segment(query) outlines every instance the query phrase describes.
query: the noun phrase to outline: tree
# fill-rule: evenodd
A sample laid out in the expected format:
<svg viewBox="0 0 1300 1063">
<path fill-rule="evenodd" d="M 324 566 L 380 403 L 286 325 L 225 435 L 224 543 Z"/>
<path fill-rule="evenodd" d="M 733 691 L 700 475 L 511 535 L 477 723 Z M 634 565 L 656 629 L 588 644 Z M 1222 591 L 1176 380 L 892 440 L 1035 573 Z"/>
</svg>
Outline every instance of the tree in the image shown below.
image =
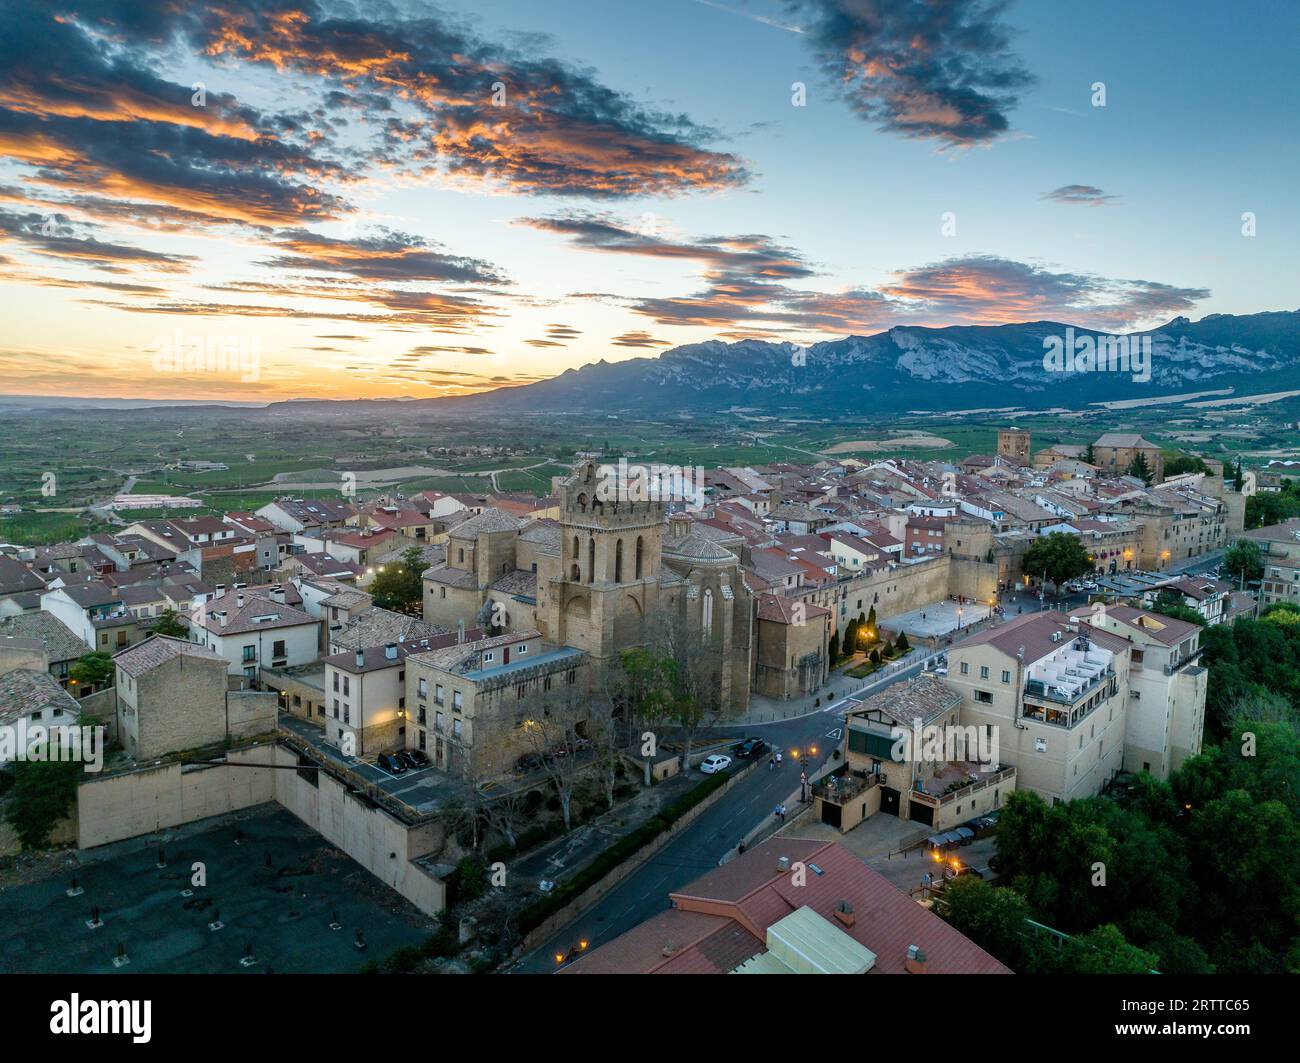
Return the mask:
<svg viewBox="0 0 1300 1063">
<path fill-rule="evenodd" d="M 838 631 L 831 634 L 828 646 L 828 653 L 830 664 L 833 666 L 840 656 L 840 636 Z"/>
<path fill-rule="evenodd" d="M 151 635 L 158 635 L 181 639 L 189 638 L 189 630 L 174 609 L 166 609 L 160 614 L 149 630 Z"/>
<path fill-rule="evenodd" d="M 96 651 L 84 655 L 72 664 L 69 669 L 69 677 L 79 687 L 87 688 L 86 693 L 93 692 L 94 689 L 111 685 L 115 670 L 111 656 L 103 652 Z"/>
<path fill-rule="evenodd" d="M 1061 961 L 1063 969 L 1069 973 L 1082 974 L 1147 974 L 1158 969 L 1159 958 L 1154 954 L 1130 944 L 1114 923 L 1097 927 L 1084 935 L 1071 938 L 1064 947 Z"/>
<path fill-rule="evenodd" d="M 908 640 L 905 631 L 900 630 L 895 644 L 897 651 L 901 654 L 905 654 L 909 652 L 911 648 Z"/>
<path fill-rule="evenodd" d="M 857 652 L 858 646 L 858 622 L 851 619 L 846 626 L 844 636 L 842 650 L 844 656 L 850 657 Z"/>
<path fill-rule="evenodd" d="M 1140 480 L 1149 485 L 1153 477 L 1153 473 L 1148 463 L 1144 452 L 1138 451 L 1126 470 L 1126 474 Z"/>
<path fill-rule="evenodd" d="M 1034 964 L 1031 960 L 1033 941 L 1027 934 L 1027 920 L 1032 917 L 1030 907 L 1023 897 L 1012 889 L 994 887 L 982 879 L 972 875 L 959 877 L 947 883 L 935 904 L 935 912 L 956 929 L 1017 973 L 1033 973 Z"/>
<path fill-rule="evenodd" d="M 1054 586 L 1058 595 L 1061 585 L 1068 581 L 1092 572 L 1095 566 L 1078 534 L 1063 532 L 1053 532 L 1048 535 L 1037 538 L 1026 551 L 1022 560 L 1022 570 L 1029 575 L 1044 575 Z"/>
<path fill-rule="evenodd" d="M 1205 618 L 1197 611 L 1186 605 L 1181 594 L 1167 591 L 1160 591 L 1153 602 L 1152 608 L 1154 612 L 1173 618 L 1189 622 L 1201 627 L 1208 626 Z"/>
<path fill-rule="evenodd" d="M 1234 487 L 1239 493 L 1242 489 L 1244 482 L 1242 463 L 1240 459 L 1238 459 L 1235 466 Z"/>
<path fill-rule="evenodd" d="M 1263 564 L 1258 544 L 1252 539 L 1239 539 L 1224 554 L 1221 571 L 1229 578 L 1237 581 L 1242 588 L 1250 583 L 1261 579 L 1263 575 Z"/>
<path fill-rule="evenodd" d="M 526 702 L 528 715 L 521 726 L 522 736 L 538 760 L 559 801 L 566 831 L 572 828 L 572 799 L 581 767 L 579 754 L 588 744 L 578 730 L 589 721 L 585 696 L 579 694 L 577 686 L 568 684 L 537 692 Z"/>
<path fill-rule="evenodd" d="M 1210 476 L 1210 470 L 1201 456 L 1184 454 L 1176 451 L 1165 451 L 1164 471 L 1167 478 L 1187 473 L 1201 473 Z"/>
<path fill-rule="evenodd" d="M 1095 465 L 1095 446 L 1093 443 L 1089 443 L 1086 448 L 1084 459 L 1087 464 L 1091 465 Z"/>
<path fill-rule="evenodd" d="M 369 591 L 376 606 L 410 615 L 420 615 L 422 611 L 423 585 L 422 579 L 423 555 L 419 547 L 412 547 L 404 552 L 400 561 L 384 565 L 371 582 Z"/>
<path fill-rule="evenodd" d="M 669 718 L 681 730 L 684 744 L 682 767 L 688 767 L 694 738 L 700 729 L 721 710 L 722 671 L 727 667 L 719 640 L 712 634 L 705 634 L 688 622 L 684 616 L 667 609 L 661 609 L 649 614 L 647 628 L 649 648 L 665 662 L 664 669 L 669 678 Z"/>
<path fill-rule="evenodd" d="M 24 849 L 37 849 L 46 846 L 54 826 L 67 815 L 76 798 L 78 781 L 81 774 L 81 764 L 74 761 L 51 761 L 21 760 L 14 763 L 14 778 L 5 819 L 14 829 Z"/>
</svg>

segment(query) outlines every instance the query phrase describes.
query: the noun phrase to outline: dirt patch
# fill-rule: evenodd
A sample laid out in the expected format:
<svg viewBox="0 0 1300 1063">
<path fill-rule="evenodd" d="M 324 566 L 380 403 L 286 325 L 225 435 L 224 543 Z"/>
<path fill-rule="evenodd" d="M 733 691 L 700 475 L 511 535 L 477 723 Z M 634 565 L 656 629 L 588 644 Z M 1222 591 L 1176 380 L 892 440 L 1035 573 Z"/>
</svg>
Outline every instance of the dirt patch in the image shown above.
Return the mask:
<svg viewBox="0 0 1300 1063">
<path fill-rule="evenodd" d="M 906 435 L 884 440 L 857 440 L 842 442 L 824 450 L 825 454 L 834 454 L 858 451 L 879 451 L 909 448 L 946 448 L 954 445 L 950 440 L 940 437 L 921 434 Z"/>
</svg>

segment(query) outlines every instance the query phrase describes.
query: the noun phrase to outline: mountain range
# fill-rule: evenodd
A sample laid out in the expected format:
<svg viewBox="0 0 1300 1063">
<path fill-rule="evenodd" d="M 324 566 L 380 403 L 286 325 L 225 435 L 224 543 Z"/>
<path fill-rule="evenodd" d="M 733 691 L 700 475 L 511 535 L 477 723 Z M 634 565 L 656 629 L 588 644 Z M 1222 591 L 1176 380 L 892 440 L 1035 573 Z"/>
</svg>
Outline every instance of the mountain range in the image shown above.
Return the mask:
<svg viewBox="0 0 1300 1063">
<path fill-rule="evenodd" d="M 851 407 L 887 411 L 933 411 L 1015 406 L 1042 409 L 1228 388 L 1256 392 L 1300 388 L 1300 311 L 1208 316 L 1195 322 L 1181 316 L 1156 329 L 1126 334 L 1131 345 L 1149 341 L 1149 380 L 1138 380 L 1136 372 L 1050 371 L 1044 361 L 1052 340 L 1073 336 L 1078 347 L 1110 334 L 1057 322 L 1041 321 L 994 326 L 898 327 L 870 336 L 853 336 L 800 348 L 788 343 L 754 340 L 703 342 L 676 347 L 653 358 L 593 363 L 538 383 L 451 400 L 465 406 L 524 411 L 653 412 L 749 409 L 770 412 L 825 414 Z"/>
</svg>

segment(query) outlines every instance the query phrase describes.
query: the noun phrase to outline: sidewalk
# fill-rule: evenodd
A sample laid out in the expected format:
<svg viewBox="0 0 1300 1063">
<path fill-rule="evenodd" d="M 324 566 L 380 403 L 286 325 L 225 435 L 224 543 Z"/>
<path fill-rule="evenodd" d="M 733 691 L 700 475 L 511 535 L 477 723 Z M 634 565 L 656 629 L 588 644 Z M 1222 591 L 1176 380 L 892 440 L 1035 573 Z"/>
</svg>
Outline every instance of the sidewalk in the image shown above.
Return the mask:
<svg viewBox="0 0 1300 1063">
<path fill-rule="evenodd" d="M 779 700 L 756 694 L 752 695 L 747 713 L 729 719 L 720 726 L 769 724 L 799 718 L 821 712 L 848 697 L 897 679 L 900 673 L 919 667 L 924 662 L 942 654 L 943 650 L 921 650 L 914 647 L 907 655 L 882 668 L 864 680 L 849 677 L 844 674 L 846 669 L 862 664 L 860 659 L 847 663 L 836 670 L 822 687 L 809 694 L 787 700 Z"/>
</svg>

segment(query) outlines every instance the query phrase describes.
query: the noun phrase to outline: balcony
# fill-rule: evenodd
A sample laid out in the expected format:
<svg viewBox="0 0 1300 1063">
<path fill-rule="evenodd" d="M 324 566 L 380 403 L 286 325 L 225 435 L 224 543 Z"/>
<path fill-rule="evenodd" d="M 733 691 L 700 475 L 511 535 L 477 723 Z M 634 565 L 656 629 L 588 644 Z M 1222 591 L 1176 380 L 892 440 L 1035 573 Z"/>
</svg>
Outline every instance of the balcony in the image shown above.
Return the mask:
<svg viewBox="0 0 1300 1063">
<path fill-rule="evenodd" d="M 959 789 L 939 795 L 930 794 L 914 789 L 909 794 L 910 800 L 924 804 L 936 809 L 947 805 L 1015 776 L 1017 770 L 1013 767 L 1008 767 L 986 778 L 979 779 Z"/>
<path fill-rule="evenodd" d="M 812 796 L 833 804 L 842 805 L 856 798 L 881 782 L 882 776 L 877 774 L 859 775 L 853 773 L 836 776 L 832 775 L 823 783 L 817 783 L 812 786 Z"/>
<path fill-rule="evenodd" d="M 1025 681 L 1024 694 L 1028 697 L 1068 705 L 1072 705 L 1106 683 L 1115 676 L 1114 667 L 1108 666 L 1091 676 L 1079 675 L 1076 682 L 1067 684 L 1063 682 L 1049 683 L 1043 680 L 1029 679 Z M 1065 678 L 1077 678 L 1071 675 Z"/>
</svg>

